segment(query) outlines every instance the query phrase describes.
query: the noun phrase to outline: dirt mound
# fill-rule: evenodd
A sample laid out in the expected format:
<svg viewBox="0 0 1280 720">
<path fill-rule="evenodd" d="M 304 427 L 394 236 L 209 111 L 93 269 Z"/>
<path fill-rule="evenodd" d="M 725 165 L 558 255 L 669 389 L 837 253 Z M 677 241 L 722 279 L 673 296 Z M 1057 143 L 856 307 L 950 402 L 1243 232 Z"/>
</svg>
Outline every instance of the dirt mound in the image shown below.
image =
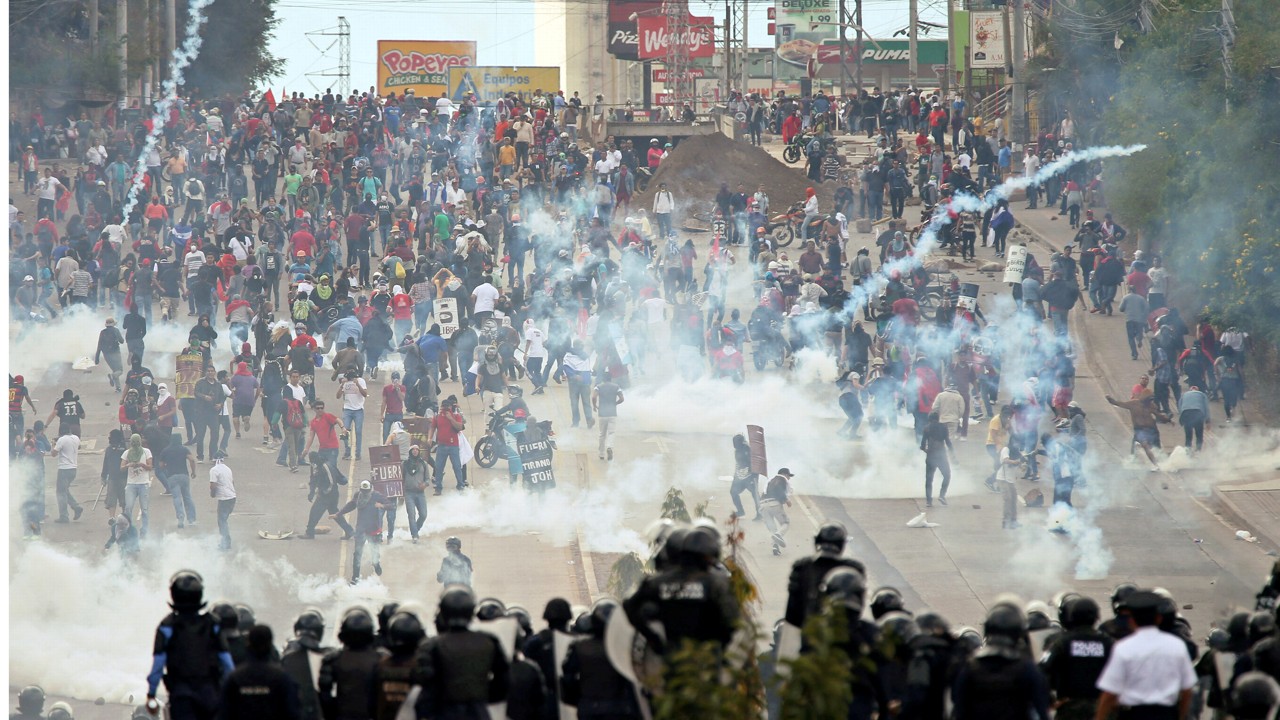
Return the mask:
<svg viewBox="0 0 1280 720">
<path fill-rule="evenodd" d="M 680 142 L 662 164 L 644 192 L 638 193 L 633 204 L 650 209 L 659 184 L 665 181 L 679 206 L 693 205 L 686 212 L 700 213 L 708 210 L 722 183 L 729 183 L 730 190 L 736 190 L 737 183 L 742 183 L 747 193 L 754 193 L 762 183 L 770 199 L 771 214 L 784 211 L 790 203 L 805 199 L 805 189 L 812 185 L 799 166 L 790 166 L 748 143 L 735 141 L 719 133 L 690 137 Z M 821 201 L 827 202 L 834 191 L 834 183 L 825 183 L 826 187 L 815 185 Z"/>
</svg>

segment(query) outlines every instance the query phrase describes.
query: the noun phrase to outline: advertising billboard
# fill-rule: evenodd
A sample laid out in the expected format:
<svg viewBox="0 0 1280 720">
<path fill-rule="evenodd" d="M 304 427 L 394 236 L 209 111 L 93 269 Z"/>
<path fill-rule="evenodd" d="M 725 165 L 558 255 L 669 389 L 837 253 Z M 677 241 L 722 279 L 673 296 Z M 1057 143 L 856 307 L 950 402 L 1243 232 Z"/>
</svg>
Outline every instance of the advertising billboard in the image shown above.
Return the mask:
<svg viewBox="0 0 1280 720">
<path fill-rule="evenodd" d="M 449 75 L 450 98 L 460 101 L 466 92 L 473 92 L 483 102 L 495 101 L 514 91 L 527 100 L 533 96 L 534 91 L 540 89 L 547 94 L 553 94 L 559 90 L 560 67 L 528 67 L 472 66 L 450 68 Z"/>
<path fill-rule="evenodd" d="M 689 58 L 703 58 L 713 56 L 715 52 L 714 19 L 709 17 L 690 17 L 686 38 L 678 38 L 668 29 L 668 20 L 664 15 L 642 17 L 637 19 L 638 41 L 638 59 L 660 59 L 665 56 L 671 43 L 684 43 L 688 48 Z"/>
<path fill-rule="evenodd" d="M 1005 68 L 1007 59 L 1005 44 L 1005 32 L 1003 14 L 999 11 L 971 11 L 969 15 L 970 21 L 969 44 L 970 66 L 974 68 Z"/>
<path fill-rule="evenodd" d="M 640 59 L 638 55 L 639 39 L 638 22 L 640 18 L 661 14 L 663 3 L 659 0 L 608 0 L 608 27 L 607 52 L 619 59 L 635 61 Z"/>
<path fill-rule="evenodd" d="M 838 37 L 839 9 L 839 0 L 775 0 L 776 31 L 775 36 L 775 51 L 778 61 L 775 65 L 777 77 L 781 80 L 794 79 L 807 76 L 808 63 L 824 39 Z"/>
<path fill-rule="evenodd" d="M 401 95 L 411 88 L 418 97 L 445 95 L 452 89 L 449 85 L 449 69 L 456 67 L 468 67 L 476 64 L 476 42 L 467 41 L 379 40 L 378 45 L 377 67 L 378 93 L 384 96 L 394 93 Z"/>
</svg>

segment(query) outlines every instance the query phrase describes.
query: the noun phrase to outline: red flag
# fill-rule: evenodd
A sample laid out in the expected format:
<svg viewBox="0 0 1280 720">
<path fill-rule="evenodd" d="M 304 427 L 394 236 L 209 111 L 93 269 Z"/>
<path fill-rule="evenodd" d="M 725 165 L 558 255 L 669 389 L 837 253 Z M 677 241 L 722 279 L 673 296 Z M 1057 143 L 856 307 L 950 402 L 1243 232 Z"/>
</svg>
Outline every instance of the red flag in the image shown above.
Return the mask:
<svg viewBox="0 0 1280 720">
<path fill-rule="evenodd" d="M 273 91 L 269 88 L 264 95 L 263 100 L 267 105 L 269 111 L 274 112 L 277 104 Z"/>
<path fill-rule="evenodd" d="M 221 278 L 217 282 L 217 294 L 220 300 L 225 303 L 227 301 L 228 297 L 227 293 Z"/>
</svg>

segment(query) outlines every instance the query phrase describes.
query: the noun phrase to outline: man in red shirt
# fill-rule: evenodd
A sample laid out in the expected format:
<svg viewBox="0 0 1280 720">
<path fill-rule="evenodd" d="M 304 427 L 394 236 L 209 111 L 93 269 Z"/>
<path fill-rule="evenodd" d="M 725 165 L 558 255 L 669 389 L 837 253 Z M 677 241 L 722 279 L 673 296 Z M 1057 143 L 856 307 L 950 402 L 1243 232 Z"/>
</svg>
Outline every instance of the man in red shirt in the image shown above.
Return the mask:
<svg viewBox="0 0 1280 720">
<path fill-rule="evenodd" d="M 403 337 L 409 333 L 412 328 L 414 304 L 413 300 L 404 291 L 401 285 L 395 285 L 390 304 L 396 337 Z"/>
<path fill-rule="evenodd" d="M 290 238 L 290 248 L 289 252 L 291 257 L 296 257 L 299 253 L 304 254 L 306 258 L 314 257 L 316 245 L 316 240 L 314 236 L 307 225 L 303 224 L 299 228 Z"/>
<path fill-rule="evenodd" d="M 323 401 L 318 400 L 312 403 L 314 415 L 310 423 L 310 435 L 302 456 L 308 458 L 312 445 L 318 441 L 318 453 L 328 467 L 334 479 L 341 485 L 346 485 L 347 479 L 338 467 L 337 463 L 339 448 L 339 435 L 336 429 L 341 423 L 338 417 L 325 411 L 325 405 Z"/>
<path fill-rule="evenodd" d="M 456 396 L 451 394 L 442 403 L 440 412 L 431 420 L 428 433 L 428 442 L 436 447 L 434 467 L 434 495 L 438 496 L 442 494 L 443 477 L 446 458 L 452 463 L 455 476 L 457 490 L 462 490 L 467 486 L 465 474 L 461 461 L 459 438 L 465 426 L 465 419 L 459 408 Z"/>
<path fill-rule="evenodd" d="M 404 401 L 406 394 L 406 389 L 401 380 L 401 375 L 399 371 L 391 373 L 391 381 L 383 387 L 382 396 L 383 400 L 382 409 L 382 438 L 388 437 L 392 425 L 403 420 L 404 412 Z"/>
</svg>

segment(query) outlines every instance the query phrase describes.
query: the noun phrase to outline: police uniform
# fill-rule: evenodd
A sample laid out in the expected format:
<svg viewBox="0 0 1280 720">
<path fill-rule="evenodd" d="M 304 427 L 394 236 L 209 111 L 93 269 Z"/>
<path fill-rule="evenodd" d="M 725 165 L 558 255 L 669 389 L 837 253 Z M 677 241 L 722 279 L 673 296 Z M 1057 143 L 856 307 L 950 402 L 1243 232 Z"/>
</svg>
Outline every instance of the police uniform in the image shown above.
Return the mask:
<svg viewBox="0 0 1280 720">
<path fill-rule="evenodd" d="M 374 683 L 375 720 L 394 720 L 402 704 L 407 697 L 411 688 L 417 659 L 411 654 L 404 657 L 389 656 L 381 658 L 375 670 Z"/>
<path fill-rule="evenodd" d="M 223 685 L 221 711 L 223 717 L 239 720 L 298 720 L 302 718 L 297 685 L 280 666 L 270 661 L 250 658 L 229 675 Z"/>
<path fill-rule="evenodd" d="M 616 671 L 607 656 L 603 637 L 590 636 L 577 641 L 570 645 L 563 666 L 563 674 L 560 680 L 561 698 L 565 704 L 576 707 L 578 720 L 633 720 L 640 717 L 633 685 Z"/>
<path fill-rule="evenodd" d="M 1040 665 L 1046 676 L 1050 687 L 1059 702 L 1055 717 L 1059 720 L 1088 720 L 1094 716 L 1099 693 L 1095 685 L 1110 655 L 1114 641 L 1107 635 L 1091 627 L 1082 627 L 1065 631 L 1055 636 L 1048 645 Z"/>
<path fill-rule="evenodd" d="M 304 635 L 290 642 L 286 647 L 281 660 L 282 668 L 294 682 L 298 692 L 300 713 L 302 720 L 320 720 L 322 713 L 317 687 L 317 673 L 321 657 L 327 653 L 328 649 L 321 646 L 317 640 Z"/>
<path fill-rule="evenodd" d="M 866 569 L 864 564 L 854 559 L 842 557 L 838 554 L 830 551 L 823 550 L 810 557 L 800 559 L 793 564 L 788 583 L 788 597 L 785 615 L 785 621 L 796 628 L 803 628 L 806 618 L 820 610 L 821 602 L 819 587 L 823 580 L 832 569 L 839 567 L 847 567 L 857 570 L 865 576 Z"/>
<path fill-rule="evenodd" d="M 174 611 L 162 621 L 156 631 L 153 652 L 153 667 L 148 679 L 149 697 L 154 697 L 162 677 L 169 694 L 169 712 L 173 720 L 211 720 L 216 716 L 219 699 L 219 684 L 222 677 L 235 669 L 219 624 L 207 613 Z"/>
<path fill-rule="evenodd" d="M 504 701 L 507 697 L 509 666 L 498 640 L 490 634 L 463 629 L 444 633 L 426 641 L 417 653 L 416 683 L 422 687 L 414 707 L 418 718 L 488 718 L 488 704 Z"/>
<path fill-rule="evenodd" d="M 649 627 L 650 611 L 656 611 L 656 618 L 661 622 L 665 635 L 665 648 L 675 648 L 685 639 L 697 642 L 713 641 L 723 648 L 732 637 L 739 610 L 725 577 L 696 567 L 678 566 L 664 572 L 645 578 L 635 592 L 622 605 L 631 624 L 651 641 L 655 640 Z"/>
<path fill-rule="evenodd" d="M 360 649 L 345 648 L 331 651 L 327 654 L 321 664 L 318 681 L 319 697 L 325 720 L 369 720 L 369 710 L 373 705 L 374 680 L 375 672 L 386 653 L 370 645 Z"/>
</svg>

